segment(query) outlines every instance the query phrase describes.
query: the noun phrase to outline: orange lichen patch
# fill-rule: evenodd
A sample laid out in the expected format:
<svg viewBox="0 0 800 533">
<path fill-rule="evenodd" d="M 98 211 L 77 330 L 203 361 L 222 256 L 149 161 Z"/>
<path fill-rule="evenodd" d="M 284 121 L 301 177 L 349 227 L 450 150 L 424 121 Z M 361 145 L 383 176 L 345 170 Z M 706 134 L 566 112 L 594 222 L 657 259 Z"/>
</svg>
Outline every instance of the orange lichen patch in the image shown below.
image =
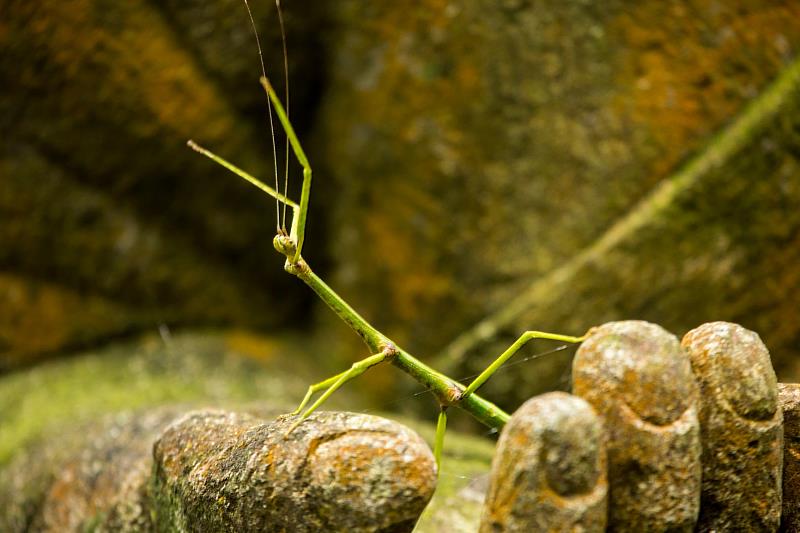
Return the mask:
<svg viewBox="0 0 800 533">
<path fill-rule="evenodd" d="M 354 414 L 329 412 L 316 413 L 288 434 L 294 420 L 282 417 L 265 424 L 233 414 L 200 412 L 171 425 L 154 445 L 155 471 L 154 490 L 157 520 L 166 524 L 178 513 L 202 530 L 295 530 L 299 531 L 389 529 L 391 525 L 415 521 L 432 494 L 435 483 L 435 472 L 432 454 L 420 437 L 402 426 L 380 418 Z M 178 462 L 190 468 L 192 473 L 165 470 L 163 461 L 168 454 L 178 455 Z"/>
<path fill-rule="evenodd" d="M 800 5 L 791 1 L 754 4 L 740 1 L 713 4 L 696 0 L 687 4 L 656 1 L 639 3 L 619 15 L 609 27 L 619 41 L 617 48 L 631 51 L 617 54 L 616 84 L 618 91 L 613 104 L 624 117 L 638 125 L 645 125 L 650 136 L 658 145 L 660 157 L 652 163 L 654 173 L 664 177 L 678 162 L 742 109 L 743 105 L 773 79 L 800 45 Z"/>
<path fill-rule="evenodd" d="M 72 82 L 80 83 L 88 72 L 100 69 L 103 73 L 101 85 L 95 87 L 93 98 L 116 105 L 122 102 L 140 101 L 156 121 L 142 121 L 130 126 L 141 129 L 140 134 L 149 135 L 151 128 L 166 127 L 185 137 L 201 129 L 208 138 L 223 140 L 225 134 L 235 129 L 230 111 L 225 107 L 225 100 L 204 77 L 191 58 L 176 40 L 156 8 L 143 4 L 121 3 L 107 4 L 91 0 L 69 0 L 61 2 L 49 2 L 17 8 L 15 14 L 27 20 L 26 29 L 39 46 L 46 50 L 48 60 L 61 69 Z M 75 106 L 70 113 L 88 112 L 87 106 Z M 103 20 L 113 18 L 119 19 L 113 25 Z"/>
<path fill-rule="evenodd" d="M 491 523 L 501 523 L 504 518 L 511 515 L 513 508 L 515 502 L 519 499 L 520 493 L 519 485 L 512 483 L 508 483 L 507 490 L 503 492 L 502 498 L 497 498 L 492 508 L 484 512 L 483 522 Z"/>
<path fill-rule="evenodd" d="M 459 100 L 467 106 L 470 100 L 479 96 L 481 80 L 479 70 L 471 60 L 469 52 L 459 48 L 459 54 L 448 48 L 453 46 L 452 33 L 462 31 L 456 19 L 449 15 L 448 1 L 430 0 L 423 6 L 410 10 L 403 6 L 386 8 L 380 16 L 370 20 L 370 43 L 382 43 L 379 52 L 373 55 L 373 67 L 378 74 L 371 87 L 396 90 L 367 90 L 358 87 L 359 98 L 353 102 L 357 107 L 356 115 L 373 124 L 403 125 L 399 130 L 392 133 L 397 137 L 413 142 L 415 123 L 408 117 L 417 117 L 422 113 L 429 113 L 433 120 L 445 120 L 449 109 L 460 107 Z M 431 102 L 447 101 L 450 105 L 432 107 Z"/>
<path fill-rule="evenodd" d="M 131 320 L 130 312 L 100 297 L 86 295 L 48 283 L 35 281 L 12 274 L 0 272 L 0 370 L 25 362 L 44 352 L 52 351 L 71 343 L 77 343 L 125 329 Z"/>
<path fill-rule="evenodd" d="M 273 338 L 260 335 L 251 331 L 240 329 L 236 329 L 228 332 L 225 336 L 226 345 L 229 350 L 239 353 L 243 355 L 262 362 L 270 361 L 275 357 L 279 347 L 279 343 Z"/>
<path fill-rule="evenodd" d="M 382 444 L 386 437 L 378 434 L 372 434 L 368 437 L 376 446 L 368 445 L 364 439 L 355 438 L 354 442 L 336 446 L 336 452 L 343 459 L 332 464 L 325 464 L 329 468 L 325 474 L 340 482 L 346 484 L 352 484 L 358 481 L 369 468 L 373 461 L 379 461 L 392 455 Z M 349 436 L 343 436 L 336 440 L 343 439 L 347 442 Z"/>
<path fill-rule="evenodd" d="M 389 301 L 385 304 L 391 306 L 392 312 L 399 320 L 412 320 L 423 310 L 449 292 L 451 287 L 450 282 L 445 276 L 437 274 L 433 264 L 429 262 L 418 245 L 410 240 L 411 234 L 394 228 L 400 217 L 379 212 L 369 212 L 365 227 L 373 256 L 387 258 L 380 266 L 386 280 L 391 280 Z M 415 265 L 410 269 L 408 265 Z"/>
</svg>

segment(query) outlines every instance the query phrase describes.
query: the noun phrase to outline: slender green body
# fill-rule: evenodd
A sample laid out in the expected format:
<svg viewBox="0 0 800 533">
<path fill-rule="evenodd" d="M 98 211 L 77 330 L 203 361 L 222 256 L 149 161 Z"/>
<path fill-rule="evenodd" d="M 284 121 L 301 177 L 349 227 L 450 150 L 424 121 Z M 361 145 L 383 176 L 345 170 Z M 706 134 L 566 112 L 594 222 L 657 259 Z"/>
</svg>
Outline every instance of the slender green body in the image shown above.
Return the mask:
<svg viewBox="0 0 800 533">
<path fill-rule="evenodd" d="M 446 409 L 451 406 L 459 407 L 487 426 L 499 429 L 509 420 L 509 415 L 498 407 L 475 393 L 508 359 L 530 340 L 537 338 L 576 343 L 587 337 L 574 337 L 535 331 L 526 331 L 467 387 L 430 367 L 398 346 L 374 327 L 360 315 L 330 287 L 312 271 L 301 255 L 310 192 L 312 169 L 280 100 L 265 77 L 261 82 L 285 131 L 297 159 L 303 167 L 303 183 L 300 202 L 296 203 L 220 157 L 190 141 L 190 147 L 238 175 L 292 209 L 291 232 L 281 227 L 273 241 L 274 248 L 286 257 L 285 270 L 301 279 L 347 324 L 362 338 L 373 354 L 353 364 L 350 369 L 311 386 L 294 414 L 299 416 L 291 431 L 319 407 L 342 385 L 381 363 L 390 362 L 420 383 L 436 397 L 440 405 L 434 453 L 439 465 L 446 426 Z M 305 407 L 317 391 L 325 391 L 309 408 Z"/>
<path fill-rule="evenodd" d="M 287 270 L 301 279 L 347 324 L 361 337 L 373 353 L 381 352 L 388 346 L 393 347 L 394 353 L 388 357 L 392 364 L 408 374 L 434 394 L 443 406 L 456 405 L 468 412 L 482 423 L 490 427 L 501 428 L 510 416 L 494 404 L 475 394 L 464 395 L 465 387 L 454 380 L 436 371 L 392 342 L 370 324 L 339 296 L 320 278 L 315 274 L 301 258 L 299 262 L 294 264 L 287 262 Z"/>
</svg>

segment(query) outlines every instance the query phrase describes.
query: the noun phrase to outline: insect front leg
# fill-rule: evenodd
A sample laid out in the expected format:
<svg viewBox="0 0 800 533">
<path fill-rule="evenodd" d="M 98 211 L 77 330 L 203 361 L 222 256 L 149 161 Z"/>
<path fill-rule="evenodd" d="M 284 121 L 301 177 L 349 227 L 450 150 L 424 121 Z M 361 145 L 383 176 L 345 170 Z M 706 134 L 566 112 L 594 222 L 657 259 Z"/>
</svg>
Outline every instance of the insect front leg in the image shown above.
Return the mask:
<svg viewBox="0 0 800 533">
<path fill-rule="evenodd" d="M 305 398 L 295 413 L 299 413 L 308 402 L 313 394 L 319 390 L 326 389 L 324 393 L 309 407 L 300 415 L 298 420 L 289 429 L 289 433 L 293 431 L 298 426 L 316 410 L 337 390 L 347 382 L 359 376 L 365 372 L 370 368 L 388 360 L 394 356 L 393 350 L 390 348 L 354 363 L 347 371 L 343 372 L 314 385 L 310 386 Z"/>
<path fill-rule="evenodd" d="M 579 343 L 584 341 L 590 334 L 591 330 L 581 337 L 568 336 L 538 331 L 526 331 L 508 348 L 498 357 L 476 378 L 467 387 L 462 394 L 462 398 L 467 397 L 474 392 L 481 386 L 509 359 L 527 343 L 534 339 L 545 339 L 571 343 Z"/>
</svg>

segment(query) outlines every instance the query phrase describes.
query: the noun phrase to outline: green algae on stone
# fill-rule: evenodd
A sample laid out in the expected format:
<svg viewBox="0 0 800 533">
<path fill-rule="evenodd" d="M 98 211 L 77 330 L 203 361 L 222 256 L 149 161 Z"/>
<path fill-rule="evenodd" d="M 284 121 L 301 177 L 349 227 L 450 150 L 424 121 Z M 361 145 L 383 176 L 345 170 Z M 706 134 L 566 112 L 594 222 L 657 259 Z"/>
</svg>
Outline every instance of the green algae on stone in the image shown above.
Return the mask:
<svg viewBox="0 0 800 533">
<path fill-rule="evenodd" d="M 171 425 L 154 446 L 154 475 L 152 488 L 158 527 L 168 531 L 236 531 L 253 530 L 385 532 L 411 531 L 433 492 L 436 478 L 434 461 L 430 449 L 419 436 L 398 424 L 375 416 L 329 412 L 315 413 L 287 435 L 296 418 L 280 417 L 271 423 L 251 417 L 216 411 L 189 413 Z"/>
<path fill-rule="evenodd" d="M 233 405 L 256 401 L 268 402 L 288 412 L 302 396 L 312 378 L 312 363 L 296 350 L 299 340 L 289 336 L 243 341 L 238 333 L 192 332 L 161 336 L 154 334 L 133 341 L 119 342 L 102 349 L 98 349 L 9 374 L 0 378 L 0 465 L 4 464 L 27 444 L 64 424 L 76 424 L 111 412 L 149 407 L 178 402 L 208 405 Z M 346 399 L 349 391 L 343 390 L 333 402 Z M 248 357 L 248 353 L 258 357 L 260 362 Z"/>
</svg>

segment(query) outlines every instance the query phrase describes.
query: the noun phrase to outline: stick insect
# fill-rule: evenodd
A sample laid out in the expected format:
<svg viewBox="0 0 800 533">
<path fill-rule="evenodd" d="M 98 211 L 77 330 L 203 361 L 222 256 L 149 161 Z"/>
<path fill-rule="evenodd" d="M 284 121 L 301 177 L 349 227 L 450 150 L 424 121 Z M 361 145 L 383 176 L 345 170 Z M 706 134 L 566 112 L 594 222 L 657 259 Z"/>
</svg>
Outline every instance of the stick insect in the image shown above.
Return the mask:
<svg viewBox="0 0 800 533">
<path fill-rule="evenodd" d="M 392 364 L 410 376 L 434 395 L 440 407 L 437 421 L 434 446 L 434 457 L 439 468 L 446 429 L 448 407 L 458 407 L 486 426 L 499 430 L 510 418 L 508 414 L 491 402 L 475 393 L 502 365 L 532 339 L 544 339 L 569 343 L 580 343 L 588 337 L 589 333 L 579 337 L 538 331 L 526 331 L 471 382 L 466 386 L 430 367 L 395 343 L 369 323 L 316 274 L 312 270 L 302 255 L 312 179 L 312 168 L 289 118 L 288 66 L 284 25 L 279 0 L 276 4 L 283 46 L 285 88 L 287 103 L 285 107 L 268 79 L 255 23 L 248 2 L 244 0 L 255 37 L 262 69 L 260 83 L 266 94 L 269 122 L 272 135 L 273 157 L 276 153 L 273 115 L 276 116 L 286 136 L 286 167 L 283 193 L 279 192 L 277 159 L 275 163 L 275 188 L 271 187 L 218 155 L 190 140 L 188 146 L 257 187 L 276 200 L 277 231 L 273 241 L 274 249 L 285 257 L 284 270 L 300 279 L 314 291 L 322 301 L 364 341 L 371 355 L 352 364 L 349 369 L 309 386 L 306 394 L 292 415 L 298 418 L 289 431 L 291 431 L 322 406 L 333 393 L 349 381 L 380 364 Z M 296 202 L 287 197 L 289 148 L 302 168 L 303 177 L 300 200 Z M 286 227 L 286 209 L 292 210 L 290 228 Z M 315 394 L 320 392 L 320 396 L 309 405 Z"/>
</svg>

